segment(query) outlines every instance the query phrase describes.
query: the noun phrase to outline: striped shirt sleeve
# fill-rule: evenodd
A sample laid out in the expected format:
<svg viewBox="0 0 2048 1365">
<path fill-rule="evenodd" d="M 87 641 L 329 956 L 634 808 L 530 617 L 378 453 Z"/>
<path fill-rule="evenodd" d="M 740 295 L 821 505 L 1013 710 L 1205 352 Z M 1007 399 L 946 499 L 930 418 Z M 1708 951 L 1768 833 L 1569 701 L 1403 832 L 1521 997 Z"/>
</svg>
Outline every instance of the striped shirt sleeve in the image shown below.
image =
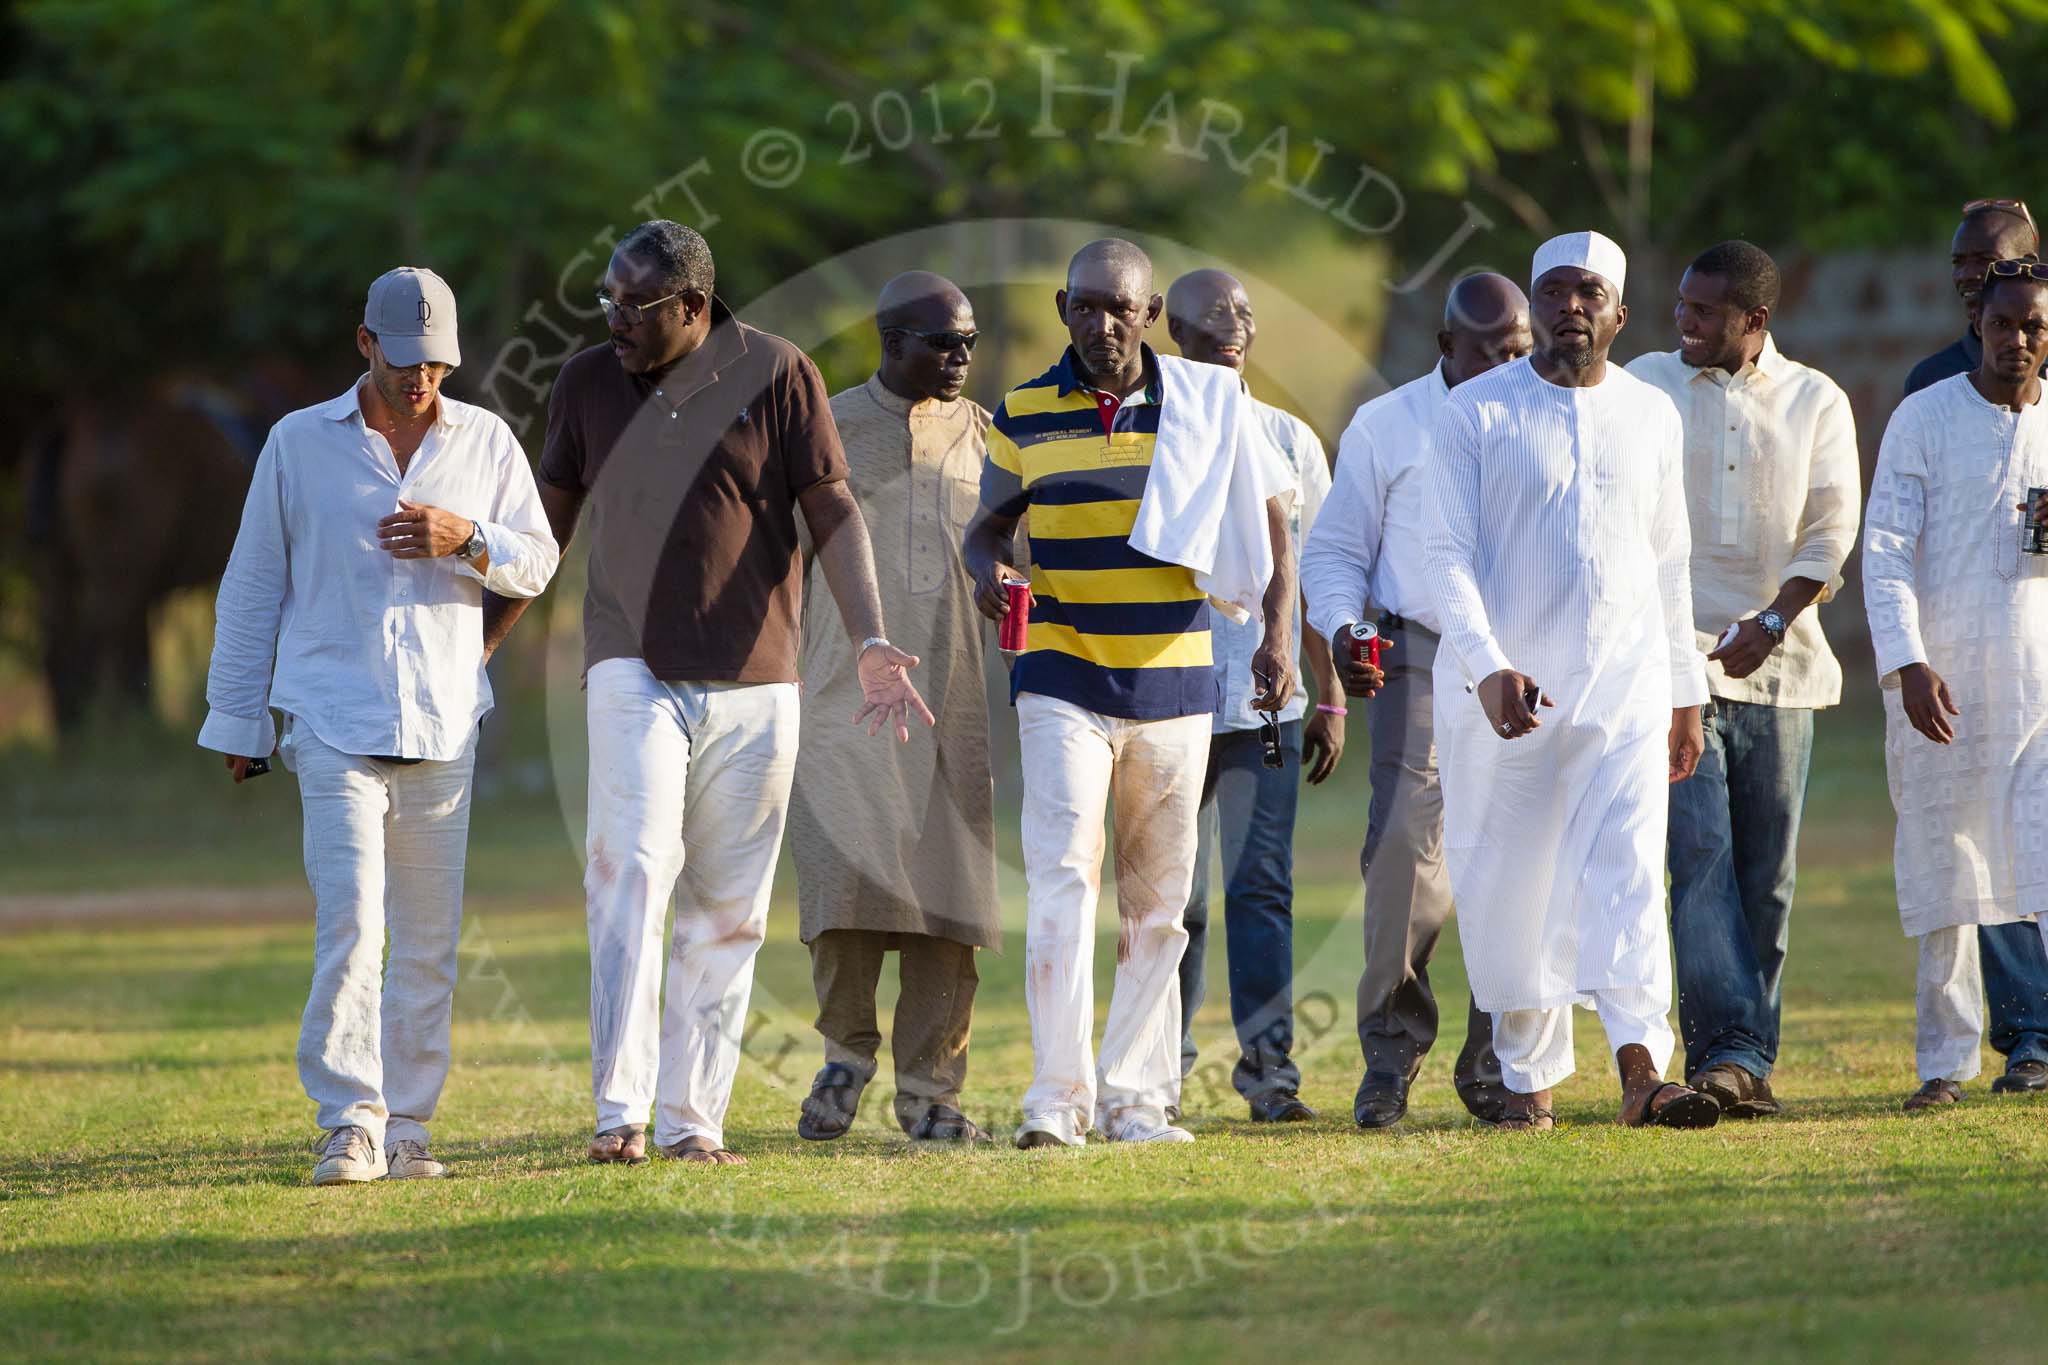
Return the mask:
<svg viewBox="0 0 2048 1365">
<path fill-rule="evenodd" d="M 1029 497 L 1023 485 L 1021 452 L 1009 431 L 1011 421 L 1006 402 L 993 415 L 986 439 L 987 452 L 981 474 L 980 499 L 985 508 L 996 515 L 1011 518 L 1021 517 L 1029 508 Z"/>
</svg>

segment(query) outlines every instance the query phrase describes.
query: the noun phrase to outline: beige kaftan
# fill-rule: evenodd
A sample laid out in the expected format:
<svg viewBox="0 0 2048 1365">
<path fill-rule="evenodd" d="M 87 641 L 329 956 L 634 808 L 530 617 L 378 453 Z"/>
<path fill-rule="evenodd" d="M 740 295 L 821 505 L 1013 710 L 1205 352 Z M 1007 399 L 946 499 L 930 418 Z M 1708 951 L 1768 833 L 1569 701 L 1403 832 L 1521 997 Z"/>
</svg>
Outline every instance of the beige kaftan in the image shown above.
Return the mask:
<svg viewBox="0 0 2048 1365">
<path fill-rule="evenodd" d="M 916 726 L 907 745 L 849 723 L 861 702 L 853 645 L 807 541 L 799 672 L 803 684 L 801 742 L 788 830 L 799 879 L 800 938 L 808 943 L 827 930 L 855 929 L 926 934 L 981 947 L 1000 947 L 984 656 L 993 627 L 977 612 L 959 546 L 977 502 L 989 414 L 970 400 L 909 402 L 873 378 L 830 401 L 850 466 L 850 483 L 873 543 L 886 629 L 891 642 L 921 659 L 912 677 L 938 721 L 934 730 Z"/>
</svg>

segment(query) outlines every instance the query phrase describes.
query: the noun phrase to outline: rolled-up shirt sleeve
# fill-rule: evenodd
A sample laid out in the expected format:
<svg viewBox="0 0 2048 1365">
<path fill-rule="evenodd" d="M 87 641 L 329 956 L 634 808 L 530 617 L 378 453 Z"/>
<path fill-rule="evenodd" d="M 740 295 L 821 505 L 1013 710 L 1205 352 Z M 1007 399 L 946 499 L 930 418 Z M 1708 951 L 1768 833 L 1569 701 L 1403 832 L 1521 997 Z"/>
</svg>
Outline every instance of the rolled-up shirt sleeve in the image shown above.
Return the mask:
<svg viewBox="0 0 2048 1365">
<path fill-rule="evenodd" d="M 1781 584 L 1793 578 L 1807 578 L 1825 585 L 1819 601 L 1828 602 L 1842 586 L 1841 570 L 1856 541 L 1861 490 L 1860 465 L 1852 412 L 1846 395 L 1833 386 L 1816 424 L 1809 468 L 1809 483 L 1800 524 L 1799 540 L 1779 579 Z"/>
<path fill-rule="evenodd" d="M 487 516 L 475 518 L 488 552 L 488 570 L 481 574 L 467 561 L 455 560 L 460 572 L 481 580 L 486 589 L 502 597 L 528 598 L 540 595 L 558 567 L 559 551 L 541 505 L 534 476 L 516 439 L 504 422 L 491 418 L 497 424 L 490 443 L 490 456 L 497 471 L 497 489 Z"/>
<path fill-rule="evenodd" d="M 275 723 L 268 707 L 278 636 L 289 583 L 289 551 L 278 437 L 274 428 L 260 455 L 245 502 L 237 537 L 216 598 L 215 636 L 205 692 L 209 710 L 198 737 L 199 746 L 227 754 L 253 758 L 268 756 L 276 746 Z"/>
</svg>

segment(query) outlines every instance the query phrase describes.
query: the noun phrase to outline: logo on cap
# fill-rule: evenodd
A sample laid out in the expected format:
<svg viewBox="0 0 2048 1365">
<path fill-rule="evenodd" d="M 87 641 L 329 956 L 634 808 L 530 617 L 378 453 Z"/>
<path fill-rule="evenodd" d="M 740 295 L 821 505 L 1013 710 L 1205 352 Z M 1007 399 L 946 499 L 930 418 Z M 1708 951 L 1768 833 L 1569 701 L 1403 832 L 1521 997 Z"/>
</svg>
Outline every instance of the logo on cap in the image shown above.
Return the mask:
<svg viewBox="0 0 2048 1365">
<path fill-rule="evenodd" d="M 423 297 L 418 300 L 416 311 L 418 321 L 424 324 L 429 321 L 432 311 L 430 303 Z"/>
</svg>

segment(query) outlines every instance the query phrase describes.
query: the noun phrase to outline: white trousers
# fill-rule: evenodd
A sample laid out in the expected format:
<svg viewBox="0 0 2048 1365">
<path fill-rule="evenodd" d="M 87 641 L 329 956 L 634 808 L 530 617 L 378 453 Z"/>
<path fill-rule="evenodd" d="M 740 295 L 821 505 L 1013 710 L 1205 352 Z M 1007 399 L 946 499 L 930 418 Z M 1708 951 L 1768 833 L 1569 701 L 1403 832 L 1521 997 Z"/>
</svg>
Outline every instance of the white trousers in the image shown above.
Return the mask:
<svg viewBox="0 0 2048 1365">
<path fill-rule="evenodd" d="M 793 684 L 666 683 L 633 658 L 600 661 L 586 675 L 589 761 L 586 899 L 591 961 L 592 1076 L 597 1131 L 654 1120 L 654 1141 L 665 1146 L 696 1135 L 720 1143 L 737 1067 L 756 954 L 763 938 L 798 746 L 798 692 Z M 666 1003 L 662 1001 L 664 920 L 673 891 L 676 914 L 668 945 Z"/>
<path fill-rule="evenodd" d="M 1494 1045 L 1506 1087 L 1517 1094 L 1529 1094 L 1552 1088 L 1574 1072 L 1572 1005 L 1538 1010 L 1514 1010 L 1495 1013 Z M 1668 1019 L 1669 989 L 1630 987 L 1598 989 L 1590 992 L 1611 1051 L 1636 1043 L 1646 1047 L 1660 1076 L 1669 1066 L 1675 1047 L 1675 1036 Z"/>
<path fill-rule="evenodd" d="M 1980 1045 L 1985 1024 L 1985 1004 L 1980 964 L 1978 926 L 1966 925 L 1936 929 L 1920 936 L 1916 996 L 1916 1063 L 1920 1080 L 1947 1079 L 1960 1083 L 1976 1077 L 1981 1069 Z"/>
<path fill-rule="evenodd" d="M 323 1129 L 360 1125 L 380 1148 L 400 1139 L 424 1140 L 447 1077 L 476 735 L 456 760 L 401 765 L 343 753 L 324 743 L 303 723 L 289 717 L 279 755 L 298 777 L 303 815 L 305 865 L 315 901 L 314 973 L 297 1049 L 298 1072 Z"/>
<path fill-rule="evenodd" d="M 1199 808 L 1211 728 L 1209 714 L 1143 722 L 1104 716 L 1044 695 L 1026 693 L 1017 698 L 1023 780 L 1022 837 L 1028 889 L 1025 957 L 1027 1002 L 1034 1044 L 1034 1079 L 1022 1102 L 1026 1118 L 1051 1119 L 1071 1141 L 1095 1123 L 1109 1129 L 1130 1117 L 1163 1123 L 1165 1108 L 1178 1103 L 1180 1086 L 1180 960 L 1188 937 L 1182 921 L 1192 884 Z M 1097 1066 L 1092 1056 L 1094 936 L 1102 876 L 1105 809 L 1113 796 L 1119 933 L 1114 985 Z"/>
</svg>

